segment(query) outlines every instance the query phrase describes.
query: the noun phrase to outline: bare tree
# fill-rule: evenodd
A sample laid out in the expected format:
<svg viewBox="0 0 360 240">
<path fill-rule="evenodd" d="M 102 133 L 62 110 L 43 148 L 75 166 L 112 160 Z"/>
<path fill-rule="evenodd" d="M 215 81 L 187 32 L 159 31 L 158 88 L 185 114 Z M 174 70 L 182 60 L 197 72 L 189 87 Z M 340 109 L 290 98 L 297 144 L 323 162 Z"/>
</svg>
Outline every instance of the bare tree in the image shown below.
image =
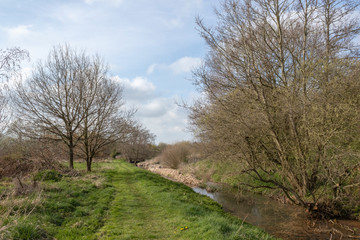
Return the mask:
<svg viewBox="0 0 360 240">
<path fill-rule="evenodd" d="M 17 94 L 15 102 L 24 125 L 20 129 L 25 126 L 27 131 L 28 136 L 62 142 L 67 146 L 69 154 L 69 166 L 73 169 L 74 154 L 74 150 L 84 135 L 80 130 L 81 125 L 86 117 L 90 107 L 95 98 L 89 94 L 95 93 L 101 80 L 106 77 L 107 69 L 99 57 L 88 57 L 84 51 L 78 52 L 72 49 L 67 45 L 61 46 L 60 44 L 51 51 L 46 62 L 39 62 L 30 79 L 23 83 L 18 83 L 17 88 Z M 84 102 L 88 102 L 87 106 Z"/>
<path fill-rule="evenodd" d="M 29 58 L 29 53 L 25 50 L 18 47 L 12 47 L 14 48 L 9 48 L 5 50 L 0 49 L 0 79 L 3 80 L 7 80 L 15 73 L 19 70 L 21 66 L 20 65 L 21 61 Z"/>
<path fill-rule="evenodd" d="M 155 135 L 153 134 L 146 128 L 136 121 L 130 121 L 123 126 L 123 130 L 124 136 L 118 142 L 118 147 L 122 155 L 130 162 L 138 162 L 143 161 L 152 157 L 154 157 L 155 149 L 153 149 L 153 145 L 155 140 Z"/>
<path fill-rule="evenodd" d="M 6 118 L 6 112 L 7 100 L 3 94 L 2 95 L 2 91 L 0 91 L 0 138 L 3 131 L 5 128 L 7 116 Z"/>
<path fill-rule="evenodd" d="M 219 25 L 215 28 L 207 28 L 201 19 L 197 20 L 200 32 L 210 48 L 205 64 L 195 72 L 195 82 L 203 92 L 207 93 L 205 100 L 197 102 L 191 109 L 190 117 L 200 138 L 218 148 L 219 152 L 229 159 L 243 162 L 243 172 L 257 181 L 241 183 L 254 188 L 270 188 L 281 189 L 290 200 L 303 206 L 314 206 L 329 195 L 329 189 L 335 189 L 332 199 L 338 201 L 357 180 L 355 174 L 359 161 L 359 152 L 352 146 L 360 136 L 359 115 L 359 94 L 354 93 L 359 89 L 358 76 L 358 52 L 352 41 L 360 31 L 357 20 L 351 15 L 358 5 L 358 1 L 342 0 L 298 0 L 294 1 L 284 0 L 226 0 L 218 13 Z"/>
<path fill-rule="evenodd" d="M 88 89 L 89 93 L 82 104 L 83 104 L 83 109 L 86 109 L 84 120 L 80 125 L 80 131 L 82 135 L 80 147 L 81 155 L 85 158 L 87 165 L 87 171 L 91 171 L 91 165 L 94 157 L 106 146 L 115 142 L 123 137 L 123 127 L 131 118 L 135 112 L 131 110 L 127 111 L 123 106 L 122 95 L 122 87 L 115 82 L 108 78 L 103 78 L 97 85 L 96 91 L 93 92 L 94 89 Z"/>
<path fill-rule="evenodd" d="M 6 83 L 10 77 L 19 71 L 21 61 L 29 58 L 29 54 L 27 51 L 17 47 L 9 48 L 5 50 L 0 49 L 0 134 L 2 134 L 5 128 L 8 118 L 9 113 L 6 109 L 7 107 L 8 99 L 5 92 L 6 88 Z"/>
</svg>

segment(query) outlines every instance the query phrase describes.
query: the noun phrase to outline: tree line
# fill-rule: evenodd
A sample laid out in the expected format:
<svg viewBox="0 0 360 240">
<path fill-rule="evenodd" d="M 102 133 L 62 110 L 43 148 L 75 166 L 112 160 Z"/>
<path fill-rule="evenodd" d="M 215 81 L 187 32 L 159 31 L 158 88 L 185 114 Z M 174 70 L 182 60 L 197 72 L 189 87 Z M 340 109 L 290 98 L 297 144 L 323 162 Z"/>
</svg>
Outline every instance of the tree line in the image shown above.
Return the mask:
<svg viewBox="0 0 360 240">
<path fill-rule="evenodd" d="M 214 157 L 239 162 L 242 167 L 241 172 L 247 176 L 240 184 L 251 189 L 263 188 L 280 189 L 289 200 L 304 207 L 336 216 L 349 214 L 352 210 L 350 206 L 359 205 L 358 192 L 360 181 L 360 73 L 359 50 L 355 40 L 359 34 L 359 22 L 356 16 L 359 5 L 359 1 L 342 0 L 225 0 L 221 8 L 217 10 L 217 25 L 209 27 L 198 17 L 197 26 L 209 49 L 203 65 L 194 72 L 194 82 L 202 93 L 203 97 L 190 106 L 190 117 L 194 132 L 201 141 L 212 147 Z"/>
<path fill-rule="evenodd" d="M 34 68 L 30 77 L 16 82 L 15 87 L 9 88 L 6 93 L 3 87 L 0 97 L 0 119 L 4 134 L 5 126 L 10 136 L 16 136 L 22 141 L 26 139 L 34 141 L 53 143 L 65 148 L 68 153 L 69 168 L 74 168 L 74 158 L 79 157 L 86 161 L 87 171 L 91 171 L 92 162 L 96 156 L 107 148 L 114 148 L 124 153 L 130 160 L 139 158 L 134 157 L 128 145 L 134 148 L 150 148 L 156 137 L 133 118 L 136 110 L 124 108 L 123 87 L 111 78 L 108 67 L 98 55 L 90 56 L 84 51 L 75 50 L 68 45 L 57 45 L 51 50 L 46 61 L 40 61 Z M 0 56 L 3 61 L 0 68 L 4 83 L 20 69 L 20 61 L 30 56 L 27 51 L 18 48 L 4 50 Z M 14 116 L 7 117 L 11 111 Z"/>
</svg>

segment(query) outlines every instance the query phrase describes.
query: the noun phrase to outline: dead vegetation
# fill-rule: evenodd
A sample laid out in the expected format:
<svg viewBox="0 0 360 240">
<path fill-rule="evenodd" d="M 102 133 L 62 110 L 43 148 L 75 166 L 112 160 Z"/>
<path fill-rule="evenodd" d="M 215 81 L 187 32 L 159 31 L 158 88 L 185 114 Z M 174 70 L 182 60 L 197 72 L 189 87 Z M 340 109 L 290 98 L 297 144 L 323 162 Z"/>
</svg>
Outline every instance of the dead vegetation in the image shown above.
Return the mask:
<svg viewBox="0 0 360 240">
<path fill-rule="evenodd" d="M 184 141 L 183 142 L 179 142 L 174 144 L 168 145 L 164 148 L 157 158 L 160 162 L 162 166 L 174 169 L 178 169 L 182 164 L 185 164 L 195 162 L 203 158 L 204 153 L 202 150 L 202 145 L 201 147 L 199 143 L 192 143 Z"/>
<path fill-rule="evenodd" d="M 20 220 L 22 221 L 26 220 L 29 215 L 42 203 L 42 189 L 38 183 L 34 181 L 26 180 L 15 177 L 13 180 L 12 184 L 8 181 L 4 181 L 0 182 L 0 224 L 0 239 L 7 239 L 10 233 L 10 229 L 18 225 Z"/>
<path fill-rule="evenodd" d="M 156 173 L 162 176 L 174 181 L 183 183 L 189 186 L 199 186 L 202 182 L 193 175 L 189 173 L 185 173 L 180 170 L 167 167 L 163 166 L 161 162 L 160 163 L 159 158 L 155 158 L 150 160 L 149 160 L 139 163 L 138 166 L 148 170 L 154 173 Z"/>
<path fill-rule="evenodd" d="M 33 173 L 44 170 L 55 170 L 63 174 L 74 176 L 79 175 L 79 172 L 72 169 L 69 169 L 63 166 L 57 161 L 51 161 L 47 159 L 39 158 L 24 158 L 0 157 L 0 165 L 2 166 L 0 169 L 0 179 L 5 178 L 26 177 Z"/>
<path fill-rule="evenodd" d="M 0 179 L 3 178 L 7 177 L 9 178 L 13 177 L 26 176 L 36 171 L 47 169 L 52 169 L 55 167 L 54 164 L 45 160 L 37 159 L 32 159 L 20 158 L 16 159 L 9 157 L 3 157 L 5 158 L 0 158 L 0 164 L 2 167 L 0 170 Z"/>
</svg>

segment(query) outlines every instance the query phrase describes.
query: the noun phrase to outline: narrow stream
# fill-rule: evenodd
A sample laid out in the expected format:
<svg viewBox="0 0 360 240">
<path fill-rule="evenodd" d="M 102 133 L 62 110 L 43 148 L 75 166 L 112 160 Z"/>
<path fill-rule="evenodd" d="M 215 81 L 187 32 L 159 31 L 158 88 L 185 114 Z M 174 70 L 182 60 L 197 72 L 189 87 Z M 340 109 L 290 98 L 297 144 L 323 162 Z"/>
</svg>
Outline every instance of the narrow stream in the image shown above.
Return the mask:
<svg viewBox="0 0 360 240">
<path fill-rule="evenodd" d="M 339 239 L 360 239 L 360 223 L 356 221 L 310 221 L 304 209 L 300 207 L 281 203 L 263 196 L 249 193 L 243 194 L 234 193 L 223 191 L 219 191 L 211 193 L 202 188 L 194 187 L 193 190 L 198 193 L 209 197 L 216 201 L 223 206 L 224 210 L 242 219 L 251 224 L 261 228 L 275 236 L 283 239 L 296 240 Z"/>
</svg>

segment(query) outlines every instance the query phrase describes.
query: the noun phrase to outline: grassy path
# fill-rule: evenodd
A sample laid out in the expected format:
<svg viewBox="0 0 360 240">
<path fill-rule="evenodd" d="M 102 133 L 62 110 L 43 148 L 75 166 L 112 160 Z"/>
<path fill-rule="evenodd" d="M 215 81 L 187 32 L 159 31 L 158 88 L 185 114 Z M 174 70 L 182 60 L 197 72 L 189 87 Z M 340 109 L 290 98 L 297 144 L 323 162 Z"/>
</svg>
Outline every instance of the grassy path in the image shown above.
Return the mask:
<svg viewBox="0 0 360 240">
<path fill-rule="evenodd" d="M 107 177 L 115 187 L 116 191 L 115 197 L 111 204 L 105 224 L 97 233 L 100 239 L 217 239 L 265 239 L 268 237 L 263 232 L 234 218 L 228 216 L 223 213 L 219 205 L 208 198 L 194 193 L 189 187 L 167 180 L 144 170 L 136 168 L 125 163 L 118 163 L 118 169 L 107 173 Z"/>
<path fill-rule="evenodd" d="M 148 171 L 140 169 L 122 161 L 117 161 L 109 163 L 94 163 L 94 172 L 77 177 L 64 177 L 59 181 L 42 181 L 43 190 L 41 203 L 34 208 L 31 204 L 16 206 L 14 214 L 5 219 L 8 223 L 6 232 L 0 233 L 0 237 L 7 236 L 3 239 L 17 239 L 38 240 L 42 239 L 89 240 L 122 240 L 131 239 L 145 240 L 149 239 L 170 240 L 212 240 L 233 239 L 274 239 L 261 230 L 223 212 L 220 205 L 209 198 L 195 193 L 192 189 L 182 184 L 170 181 Z M 20 203 L 32 196 L 18 197 L 14 203 Z M 84 168 L 84 164 L 77 164 L 77 168 Z"/>
<path fill-rule="evenodd" d="M 113 202 L 110 207 L 109 215 L 104 226 L 100 231 L 100 235 L 102 239 L 142 239 L 145 235 L 148 238 L 158 239 L 159 233 L 168 240 L 168 237 L 162 233 L 164 225 L 162 220 L 166 219 L 166 215 L 164 211 L 161 210 L 161 206 L 157 206 L 153 200 L 150 193 L 147 192 L 145 188 L 141 186 L 141 183 L 138 179 L 140 175 L 134 168 L 124 165 L 123 164 L 121 170 L 110 173 L 112 181 L 117 191 Z"/>
</svg>

